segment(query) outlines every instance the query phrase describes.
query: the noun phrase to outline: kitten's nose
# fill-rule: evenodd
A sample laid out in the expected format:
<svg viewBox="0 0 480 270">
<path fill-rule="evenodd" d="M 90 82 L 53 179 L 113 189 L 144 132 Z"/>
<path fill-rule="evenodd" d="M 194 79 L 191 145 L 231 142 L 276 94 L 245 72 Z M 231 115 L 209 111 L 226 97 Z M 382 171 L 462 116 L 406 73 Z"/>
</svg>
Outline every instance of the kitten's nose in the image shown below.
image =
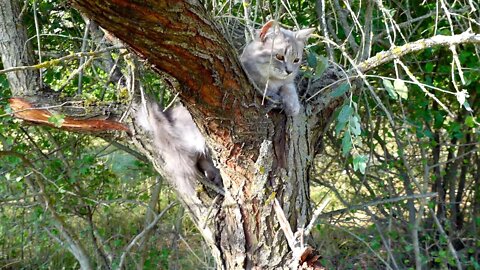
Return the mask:
<svg viewBox="0 0 480 270">
<path fill-rule="evenodd" d="M 286 69 L 286 72 L 288 75 L 292 73 L 292 70 Z"/>
</svg>

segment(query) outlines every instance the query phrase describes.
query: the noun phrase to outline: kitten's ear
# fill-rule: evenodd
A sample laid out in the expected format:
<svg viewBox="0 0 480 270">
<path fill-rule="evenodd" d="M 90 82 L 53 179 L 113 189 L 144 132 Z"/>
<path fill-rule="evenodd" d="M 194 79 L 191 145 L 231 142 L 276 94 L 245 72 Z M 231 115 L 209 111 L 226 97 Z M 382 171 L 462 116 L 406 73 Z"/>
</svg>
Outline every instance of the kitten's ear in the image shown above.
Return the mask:
<svg viewBox="0 0 480 270">
<path fill-rule="evenodd" d="M 317 29 L 313 28 L 306 28 L 308 29 L 303 29 L 296 32 L 295 31 L 295 36 L 298 40 L 305 41 L 306 41 L 311 34 Z"/>
<path fill-rule="evenodd" d="M 275 26 L 276 22 L 274 20 L 270 20 L 261 28 L 258 35 L 261 41 L 264 42 L 266 40 L 267 34 L 271 27 L 274 26 Z"/>
</svg>

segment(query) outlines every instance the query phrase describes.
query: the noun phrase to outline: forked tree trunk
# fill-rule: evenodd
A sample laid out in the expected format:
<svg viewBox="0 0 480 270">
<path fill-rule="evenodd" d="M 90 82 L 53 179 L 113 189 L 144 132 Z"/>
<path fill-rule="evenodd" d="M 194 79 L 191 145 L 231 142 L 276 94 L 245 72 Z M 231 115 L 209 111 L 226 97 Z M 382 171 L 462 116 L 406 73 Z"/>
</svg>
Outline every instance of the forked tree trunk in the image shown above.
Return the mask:
<svg viewBox="0 0 480 270">
<path fill-rule="evenodd" d="M 306 226 L 310 212 L 308 179 L 312 162 L 322 132 L 338 103 L 327 97 L 318 97 L 315 106 L 303 104 L 308 108 L 297 117 L 288 119 L 280 112 L 267 113 L 260 104 L 258 95 L 248 81 L 240 65 L 235 51 L 220 33 L 200 2 L 194 1 L 179 1 L 73 0 L 74 6 L 125 43 L 141 57 L 148 60 L 154 70 L 172 75 L 178 82 L 177 90 L 183 102 L 189 110 L 208 142 L 222 175 L 225 194 L 221 195 L 204 188 L 197 179 L 188 179 L 199 187 L 194 194 L 182 189 L 168 173 L 163 170 L 163 157 L 159 155 L 146 135 L 133 124 L 132 129 L 134 143 L 147 154 L 157 170 L 171 183 L 210 248 L 219 269 L 263 269 L 287 267 L 292 255 L 272 205 L 275 198 L 279 201 L 293 231 Z"/>
<path fill-rule="evenodd" d="M 133 136 L 137 146 L 146 150 L 156 169 L 170 181 L 211 250 L 219 269 L 278 269 L 284 267 L 291 256 L 288 245 L 272 206 L 273 198 L 278 199 L 293 230 L 307 225 L 310 210 L 308 177 L 320 134 L 337 104 L 326 99 L 307 116 L 303 112 L 297 117 L 287 119 L 283 114 L 276 112 L 267 114 L 259 103 L 259 99 L 240 66 L 235 51 L 220 33 L 199 1 L 187 1 L 73 0 L 74 6 L 125 43 L 140 56 L 147 59 L 155 70 L 167 73 L 177 79 L 179 83 L 177 90 L 183 102 L 190 111 L 212 150 L 222 175 L 225 192 L 224 196 L 202 191 L 192 194 L 181 189 L 162 169 L 163 160 L 139 129 L 134 127 Z M 197 178 L 188 180 L 198 185 Z"/>
</svg>

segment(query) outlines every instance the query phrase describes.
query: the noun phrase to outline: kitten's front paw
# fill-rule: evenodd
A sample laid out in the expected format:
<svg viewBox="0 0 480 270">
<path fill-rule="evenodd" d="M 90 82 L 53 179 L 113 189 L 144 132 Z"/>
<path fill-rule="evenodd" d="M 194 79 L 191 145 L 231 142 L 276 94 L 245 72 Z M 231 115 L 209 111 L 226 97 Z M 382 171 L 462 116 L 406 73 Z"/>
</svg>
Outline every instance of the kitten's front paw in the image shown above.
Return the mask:
<svg viewBox="0 0 480 270">
<path fill-rule="evenodd" d="M 284 103 L 284 107 L 285 113 L 289 116 L 297 116 L 300 111 L 300 105 L 298 101 L 289 101 L 291 102 L 286 102 Z"/>
</svg>

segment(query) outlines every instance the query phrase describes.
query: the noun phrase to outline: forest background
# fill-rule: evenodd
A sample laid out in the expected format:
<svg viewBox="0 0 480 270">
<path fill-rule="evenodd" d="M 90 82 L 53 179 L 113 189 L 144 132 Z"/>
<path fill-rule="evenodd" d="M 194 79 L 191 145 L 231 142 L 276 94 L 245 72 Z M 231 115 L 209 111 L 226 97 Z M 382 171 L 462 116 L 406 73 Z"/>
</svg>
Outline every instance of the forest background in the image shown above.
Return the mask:
<svg viewBox="0 0 480 270">
<path fill-rule="evenodd" d="M 300 0 L 296 1 L 203 1 L 205 19 L 216 23 L 219 30 L 239 53 L 253 31 L 272 18 L 289 28 L 317 27 L 316 33 L 307 43 L 299 85 L 306 115 L 317 112 L 312 100 L 322 95 L 338 101 L 331 115 L 322 115 L 324 124 L 308 173 L 308 218 L 313 221 L 308 243 L 319 253 L 317 264 L 328 269 L 480 269 L 480 158 L 479 154 L 480 64 L 480 3 L 471 0 L 403 1 Z M 86 115 L 104 119 L 116 114 L 118 121 L 132 122 L 128 113 L 132 98 L 132 89 L 140 86 L 166 107 L 177 97 L 178 82 L 164 73 L 152 72 L 150 61 L 129 51 L 132 47 L 114 38 L 87 15 L 82 15 L 82 1 L 39 0 L 0 0 L 0 50 L 2 57 L 0 70 L 0 269 L 213 269 L 221 267 L 185 205 L 171 185 L 158 174 L 149 157 L 133 145 L 125 132 L 84 132 L 61 130 L 72 114 L 78 119 Z M 40 92 L 48 92 L 52 100 L 63 100 L 67 103 L 49 103 L 50 114 L 44 123 L 29 125 L 15 116 L 8 98 L 40 96 Z M 16 46 L 9 44 L 13 31 L 25 32 Z M 314 87 L 327 77 L 335 77 L 331 84 Z M 269 229 L 282 236 L 284 232 L 276 225 Z M 277 193 L 272 191 L 265 199 L 269 204 Z M 20 62 L 11 61 L 18 56 L 26 61 Z"/>
</svg>

